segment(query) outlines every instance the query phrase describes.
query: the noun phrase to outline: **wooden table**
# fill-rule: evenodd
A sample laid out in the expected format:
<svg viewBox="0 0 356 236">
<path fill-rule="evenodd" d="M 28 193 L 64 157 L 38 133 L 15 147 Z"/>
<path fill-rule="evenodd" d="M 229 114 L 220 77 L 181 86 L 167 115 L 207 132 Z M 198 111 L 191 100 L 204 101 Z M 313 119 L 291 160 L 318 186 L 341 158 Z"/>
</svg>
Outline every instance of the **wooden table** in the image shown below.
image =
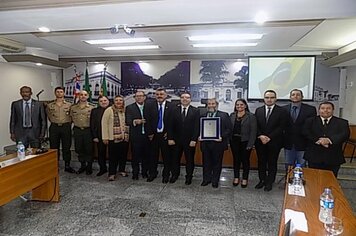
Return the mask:
<svg viewBox="0 0 356 236">
<path fill-rule="evenodd" d="M 15 163 L 4 167 L 0 168 L 0 207 L 21 195 L 32 190 L 32 200 L 58 202 L 59 200 L 59 182 L 58 169 L 57 150 L 49 150 L 48 152 L 34 156 L 35 157 L 21 161 L 17 159 L 16 154 L 13 154 L 0 158 L 0 162 L 6 160 L 13 159 Z"/>
<path fill-rule="evenodd" d="M 344 232 L 340 235 L 345 236 L 352 236 L 356 235 L 356 219 L 349 204 L 344 195 L 336 179 L 331 171 L 304 168 L 303 171 L 306 182 L 305 189 L 306 197 L 301 197 L 292 195 L 288 195 L 288 186 L 286 186 L 283 209 L 282 208 L 282 213 L 279 230 L 279 235 L 283 235 L 284 231 L 285 223 L 284 213 L 285 209 L 291 209 L 297 211 L 304 212 L 308 223 L 308 233 L 297 231 L 295 235 L 327 235 L 323 223 L 320 222 L 318 218 L 319 212 L 319 202 L 320 196 L 325 187 L 331 187 L 332 193 L 334 197 L 335 206 L 333 211 L 333 215 L 342 219 L 344 227 Z"/>
</svg>

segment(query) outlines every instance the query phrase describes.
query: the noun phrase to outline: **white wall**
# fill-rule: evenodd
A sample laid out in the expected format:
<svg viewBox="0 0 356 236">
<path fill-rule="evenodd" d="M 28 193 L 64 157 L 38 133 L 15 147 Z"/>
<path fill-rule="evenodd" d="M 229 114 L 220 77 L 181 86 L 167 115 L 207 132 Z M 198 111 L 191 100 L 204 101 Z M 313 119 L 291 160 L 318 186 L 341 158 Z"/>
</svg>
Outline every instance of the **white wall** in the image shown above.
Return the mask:
<svg viewBox="0 0 356 236">
<path fill-rule="evenodd" d="M 0 97 L 1 95 L 0 104 L 1 109 L 0 118 L 1 123 L 0 128 L 0 153 L 2 153 L 3 147 L 14 144 L 10 139 L 9 126 L 11 102 L 15 100 L 21 99 L 19 92 L 20 87 L 26 85 L 31 87 L 33 92 L 32 98 L 36 99 L 36 95 L 42 88 L 44 91 L 40 96 L 40 100 L 50 100 L 54 97 L 53 93 L 54 87 L 58 86 L 62 84 L 62 70 L 51 70 L 15 65 L 8 63 L 0 63 Z"/>
<path fill-rule="evenodd" d="M 356 66 L 351 66 L 353 67 L 347 67 L 346 78 L 346 88 L 345 95 L 346 93 L 345 99 L 345 103 L 343 113 L 343 118 L 347 119 L 348 120 L 350 124 L 356 124 Z"/>
</svg>

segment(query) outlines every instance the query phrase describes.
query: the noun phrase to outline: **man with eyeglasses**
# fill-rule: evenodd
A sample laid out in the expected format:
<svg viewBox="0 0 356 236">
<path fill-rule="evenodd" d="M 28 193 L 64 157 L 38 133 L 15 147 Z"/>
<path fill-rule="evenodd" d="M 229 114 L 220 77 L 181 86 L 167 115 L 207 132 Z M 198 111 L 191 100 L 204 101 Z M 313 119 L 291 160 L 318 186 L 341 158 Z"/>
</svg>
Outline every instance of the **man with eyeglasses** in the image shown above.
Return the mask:
<svg viewBox="0 0 356 236">
<path fill-rule="evenodd" d="M 258 162 L 259 183 L 255 187 L 256 189 L 260 189 L 264 187 L 264 191 L 272 191 L 272 185 L 275 181 L 277 169 L 277 162 L 280 151 L 283 145 L 283 137 L 288 117 L 286 110 L 276 104 L 277 98 L 276 92 L 273 90 L 267 90 L 264 94 L 264 105 L 256 109 L 255 115 L 257 120 L 257 132 L 256 147 Z"/>
</svg>

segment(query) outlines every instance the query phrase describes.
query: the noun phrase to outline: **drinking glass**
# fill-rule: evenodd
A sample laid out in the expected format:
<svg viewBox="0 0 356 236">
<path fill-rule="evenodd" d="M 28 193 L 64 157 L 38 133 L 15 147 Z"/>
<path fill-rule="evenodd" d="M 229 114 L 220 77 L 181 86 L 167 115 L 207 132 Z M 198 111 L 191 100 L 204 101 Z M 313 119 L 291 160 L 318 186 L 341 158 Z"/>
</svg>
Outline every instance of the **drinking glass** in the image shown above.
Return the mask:
<svg viewBox="0 0 356 236">
<path fill-rule="evenodd" d="M 341 219 L 336 217 L 332 217 L 332 222 L 330 223 L 326 223 L 325 222 L 324 227 L 329 234 L 333 236 L 340 235 L 343 231 L 343 224 Z"/>
</svg>

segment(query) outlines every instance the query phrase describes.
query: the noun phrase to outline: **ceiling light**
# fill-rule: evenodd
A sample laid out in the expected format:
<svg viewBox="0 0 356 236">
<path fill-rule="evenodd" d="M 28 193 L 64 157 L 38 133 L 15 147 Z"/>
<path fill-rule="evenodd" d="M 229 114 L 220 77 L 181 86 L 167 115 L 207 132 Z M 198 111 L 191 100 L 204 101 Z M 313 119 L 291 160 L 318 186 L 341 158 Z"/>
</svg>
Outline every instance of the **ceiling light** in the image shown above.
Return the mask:
<svg viewBox="0 0 356 236">
<path fill-rule="evenodd" d="M 159 45 L 135 45 L 131 46 L 125 46 L 109 47 L 104 47 L 101 49 L 109 51 L 114 50 L 137 50 L 154 49 L 158 49 L 160 48 Z"/>
<path fill-rule="evenodd" d="M 129 43 L 139 43 L 152 42 L 152 40 L 151 39 L 147 37 L 142 37 L 144 38 L 123 38 L 111 39 L 107 39 L 89 40 L 85 40 L 83 41 L 89 44 L 96 44 L 94 45 L 103 44 L 112 44 Z"/>
<path fill-rule="evenodd" d="M 34 65 L 38 66 L 42 66 L 44 64 L 40 63 L 37 63 Z"/>
<path fill-rule="evenodd" d="M 255 46 L 258 44 L 256 43 L 207 43 L 203 44 L 193 44 L 192 46 L 195 48 L 205 48 L 222 47 L 242 47 Z"/>
<path fill-rule="evenodd" d="M 263 36 L 263 34 L 218 34 L 214 35 L 205 35 L 193 36 L 189 36 L 187 37 L 189 41 L 219 41 L 224 40 L 222 41 L 239 40 L 248 40 L 261 39 Z"/>
<path fill-rule="evenodd" d="M 265 12 L 261 11 L 257 13 L 254 20 L 257 24 L 264 24 L 267 20 L 267 14 L 266 16 Z"/>
<path fill-rule="evenodd" d="M 38 30 L 42 32 L 50 32 L 51 30 L 47 27 L 46 27 L 42 26 L 44 27 L 39 27 Z"/>
</svg>

